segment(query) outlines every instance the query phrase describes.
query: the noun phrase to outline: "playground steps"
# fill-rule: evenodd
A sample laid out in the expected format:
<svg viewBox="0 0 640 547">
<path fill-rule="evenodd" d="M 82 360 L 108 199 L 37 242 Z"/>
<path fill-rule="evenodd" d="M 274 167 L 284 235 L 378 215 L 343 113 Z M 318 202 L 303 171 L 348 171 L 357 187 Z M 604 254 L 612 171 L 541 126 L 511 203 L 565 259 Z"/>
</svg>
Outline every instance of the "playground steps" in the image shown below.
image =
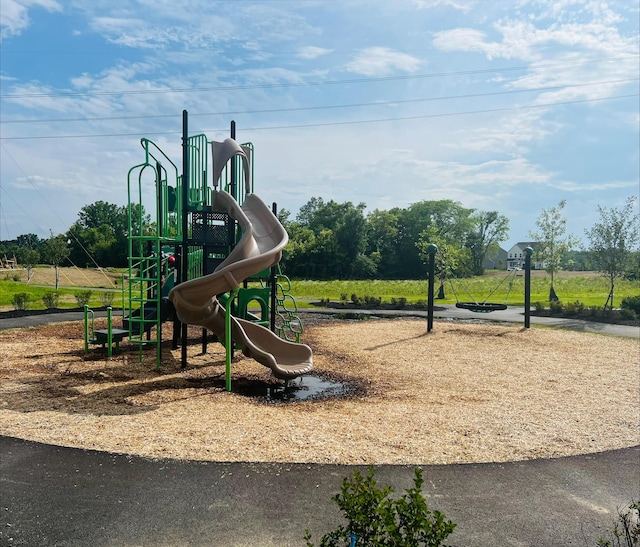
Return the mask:
<svg viewBox="0 0 640 547">
<path fill-rule="evenodd" d="M 139 309 L 133 310 L 129 316 L 123 319 L 123 329 L 126 329 L 127 334 L 131 331 L 132 336 L 138 336 L 144 333 L 148 333 L 157 323 L 158 312 L 156 303 L 152 301 L 147 301 Z M 173 317 L 173 305 L 167 298 L 162 298 L 160 306 L 160 321 L 165 322 Z"/>
<path fill-rule="evenodd" d="M 109 329 L 98 329 L 94 331 L 94 336 L 88 340 L 93 344 L 101 344 L 103 348 L 109 343 Z M 128 336 L 129 331 L 124 329 L 112 328 L 111 331 L 111 339 L 112 343 L 115 343 L 115 348 L 117 352 L 119 349 L 119 344 L 124 338 Z"/>
</svg>

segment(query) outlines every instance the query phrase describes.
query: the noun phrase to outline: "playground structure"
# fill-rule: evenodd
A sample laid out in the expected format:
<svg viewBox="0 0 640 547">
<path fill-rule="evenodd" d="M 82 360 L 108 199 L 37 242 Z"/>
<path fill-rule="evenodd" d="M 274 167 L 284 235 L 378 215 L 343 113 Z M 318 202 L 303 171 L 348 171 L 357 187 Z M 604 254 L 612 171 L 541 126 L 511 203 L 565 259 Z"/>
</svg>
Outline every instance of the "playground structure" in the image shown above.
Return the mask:
<svg viewBox="0 0 640 547">
<path fill-rule="evenodd" d="M 3 254 L 3 256 L 0 256 L 0 269 L 17 269 L 18 267 L 18 263 L 15 255 L 14 254 L 12 258 L 8 258 L 6 254 Z"/>
<path fill-rule="evenodd" d="M 241 349 L 245 355 L 270 368 L 275 377 L 285 381 L 307 373 L 313 369 L 312 349 L 300 342 L 302 327 L 294 300 L 288 292 L 291 283 L 277 268 L 289 236 L 274 213 L 253 191 L 253 144 L 239 144 L 235 140 L 235 123 L 231 122 L 231 137 L 222 142 L 210 141 L 202 134 L 190 136 L 188 132 L 188 113 L 183 111 L 182 170 L 150 139 L 140 139 L 145 156 L 144 161 L 128 171 L 128 272 L 123 278 L 124 303 L 122 328 L 130 342 L 139 344 L 141 350 L 155 344 L 157 365 L 161 360 L 164 322 L 173 321 L 173 348 L 181 347 L 182 368 L 187 366 L 187 324 L 203 326 L 202 342 L 203 354 L 207 349 L 207 329 L 226 347 L 226 388 L 231 391 L 231 362 L 235 349 Z M 90 330 L 90 314 L 85 320 L 85 347 L 90 343 L 110 344 L 122 334 L 109 322 L 104 332 Z M 260 313 L 256 315 L 249 311 L 252 303 L 260 307 Z M 211 169 L 212 185 L 208 185 L 208 174 Z"/>
</svg>

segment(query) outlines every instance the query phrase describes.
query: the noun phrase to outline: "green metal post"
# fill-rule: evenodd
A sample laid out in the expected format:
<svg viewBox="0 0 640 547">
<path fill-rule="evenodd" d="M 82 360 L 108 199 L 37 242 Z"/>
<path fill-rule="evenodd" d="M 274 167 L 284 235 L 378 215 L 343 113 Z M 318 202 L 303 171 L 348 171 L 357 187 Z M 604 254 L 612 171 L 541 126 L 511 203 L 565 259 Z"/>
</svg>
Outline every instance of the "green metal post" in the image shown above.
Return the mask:
<svg viewBox="0 0 640 547">
<path fill-rule="evenodd" d="M 428 332 L 431 332 L 433 328 L 434 294 L 435 272 L 435 256 L 438 249 L 434 243 L 427 246 L 427 252 L 429 256 L 428 271 Z"/>
<path fill-rule="evenodd" d="M 524 249 L 525 255 L 525 268 L 524 301 L 524 324 L 525 328 L 530 328 L 531 302 L 531 258 L 533 251 L 532 247 L 527 247 Z"/>
<path fill-rule="evenodd" d="M 232 389 L 231 384 L 231 363 L 233 355 L 233 350 L 234 350 L 232 337 L 231 318 L 231 313 L 232 303 L 238 292 L 238 288 L 230 292 L 229 299 L 227 303 L 225 317 L 225 339 L 226 361 L 226 368 L 225 372 L 226 378 L 226 391 L 231 392 Z"/>
<path fill-rule="evenodd" d="M 107 334 L 108 348 L 107 352 L 108 354 L 108 358 L 111 358 L 112 354 L 112 308 L 107 306 Z"/>
<path fill-rule="evenodd" d="M 84 306 L 84 348 L 85 354 L 88 353 L 89 349 L 89 342 L 88 338 L 89 336 L 88 313 L 88 306 L 86 303 Z"/>
</svg>

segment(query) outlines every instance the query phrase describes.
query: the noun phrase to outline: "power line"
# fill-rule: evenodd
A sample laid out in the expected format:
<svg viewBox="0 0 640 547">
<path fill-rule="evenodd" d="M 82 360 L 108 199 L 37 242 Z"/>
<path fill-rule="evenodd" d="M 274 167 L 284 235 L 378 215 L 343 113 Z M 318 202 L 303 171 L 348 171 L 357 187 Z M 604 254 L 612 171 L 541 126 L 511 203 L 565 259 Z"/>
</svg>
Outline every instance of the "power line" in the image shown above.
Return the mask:
<svg viewBox="0 0 640 547">
<path fill-rule="evenodd" d="M 69 97 L 131 95 L 204 92 L 221 91 L 233 91 L 244 90 L 335 85 L 421 79 L 484 74 L 499 72 L 509 72 L 527 70 L 539 68 L 552 68 L 604 62 L 610 62 L 628 59 L 635 59 L 637 55 L 632 56 L 612 57 L 606 58 L 557 63 L 546 63 L 509 67 L 433 73 L 414 75 L 403 75 L 379 77 L 313 81 L 305 82 L 288 82 L 261 84 L 242 84 L 222 86 L 216 86 L 201 88 L 179 88 L 109 91 L 65 92 L 4 94 L 0 94 L 0 99 L 14 99 L 44 97 Z"/>
<path fill-rule="evenodd" d="M 364 120 L 356 120 L 337 122 L 316 123 L 243 128 L 247 131 L 263 131 L 302 128 L 350 125 L 364 124 L 434 118 L 479 114 L 548 107 L 620 99 L 640 96 L 639 93 L 591 99 L 583 99 L 507 107 L 432 114 Z M 35 136 L 7 137 L 0 137 L 0 140 L 35 140 L 48 139 L 97 138 L 139 136 L 141 132 L 129 133 L 90 134 Z M 177 134 L 181 131 L 167 131 L 165 132 L 151 132 L 156 136 Z M 202 130 L 201 132 L 211 133 L 228 131 L 228 128 Z"/>
<path fill-rule="evenodd" d="M 190 117 L 221 116 L 244 114 L 257 114 L 311 111 L 320 110 L 341 109 L 374 106 L 383 106 L 391 104 L 409 104 L 413 103 L 475 98 L 533 92 L 541 92 L 572 88 L 635 82 L 639 81 L 640 77 L 624 79 L 610 80 L 533 88 L 498 91 L 492 92 L 411 99 L 332 105 L 251 110 L 226 111 L 203 113 L 190 113 Z M 0 121 L 0 124 L 66 123 L 73 122 L 108 121 L 146 119 L 179 118 L 181 115 L 171 114 L 163 115 L 113 116 L 76 118 L 59 118 L 36 120 L 8 120 Z"/>
</svg>

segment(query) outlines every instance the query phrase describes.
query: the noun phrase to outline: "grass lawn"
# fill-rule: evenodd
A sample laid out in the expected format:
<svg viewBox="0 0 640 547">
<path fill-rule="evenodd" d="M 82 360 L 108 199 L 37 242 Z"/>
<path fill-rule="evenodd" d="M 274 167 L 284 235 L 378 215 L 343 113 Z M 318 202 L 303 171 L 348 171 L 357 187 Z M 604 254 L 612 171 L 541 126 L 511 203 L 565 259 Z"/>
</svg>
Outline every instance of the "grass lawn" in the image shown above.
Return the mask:
<svg viewBox="0 0 640 547">
<path fill-rule="evenodd" d="M 393 299 L 405 298 L 409 304 L 427 300 L 428 284 L 426 280 L 316 281 L 292 280 L 291 294 L 303 305 L 307 302 L 322 300 L 339 301 L 343 299 L 350 301 L 353 294 L 361 298 L 368 297 L 379 298 L 388 303 Z M 524 272 L 507 276 L 508 272 L 489 272 L 483 276 L 449 282 L 445 286 L 445 299 L 435 300 L 441 304 L 452 304 L 456 302 L 483 301 L 502 303 L 517 306 L 524 306 Z M 594 272 L 560 272 L 555 279 L 555 289 L 561 301 L 565 303 L 579 301 L 588 306 L 604 306 L 609 292 L 608 280 Z M 531 302 L 548 303 L 550 277 L 544 272 L 532 272 L 531 291 Z M 636 281 L 621 280 L 616 281 L 614 306 L 619 306 L 622 297 L 640 294 L 640 287 Z"/>
<path fill-rule="evenodd" d="M 391 303 L 393 299 L 406 299 L 407 303 L 426 302 L 428 285 L 426 280 L 346 280 L 326 281 L 292 280 L 290 293 L 296 300 L 300 308 L 311 306 L 313 301 L 351 301 L 354 294 L 361 299 L 367 297 L 380 299 L 384 303 Z M 449 282 L 445 286 L 445 298 L 435 300 L 439 304 L 452 304 L 456 302 L 485 301 L 520 306 L 524 305 L 524 272 L 489 271 L 483 276 Z M 91 290 L 90 306 L 97 307 L 105 305 L 105 297 L 113 296 L 113 307 L 121 307 L 120 272 L 110 272 L 61 268 L 58 308 L 73 308 L 78 306 L 75 294 Z M 16 293 L 29 293 L 29 303 L 27 309 L 45 309 L 43 297 L 54 290 L 55 278 L 51 268 L 36 268 L 30 283 L 26 284 L 26 272 L 9 270 L 0 273 L 0 310 L 13 310 L 12 301 Z M 561 272 L 556 275 L 555 290 L 563 303 L 581 302 L 586 306 L 604 306 L 609 292 L 608 280 L 595 272 Z M 547 303 L 551 278 L 544 271 L 533 271 L 531 302 Z M 640 294 L 639 282 L 621 279 L 616 282 L 614 306 L 619 306 L 623 297 Z"/>
</svg>

